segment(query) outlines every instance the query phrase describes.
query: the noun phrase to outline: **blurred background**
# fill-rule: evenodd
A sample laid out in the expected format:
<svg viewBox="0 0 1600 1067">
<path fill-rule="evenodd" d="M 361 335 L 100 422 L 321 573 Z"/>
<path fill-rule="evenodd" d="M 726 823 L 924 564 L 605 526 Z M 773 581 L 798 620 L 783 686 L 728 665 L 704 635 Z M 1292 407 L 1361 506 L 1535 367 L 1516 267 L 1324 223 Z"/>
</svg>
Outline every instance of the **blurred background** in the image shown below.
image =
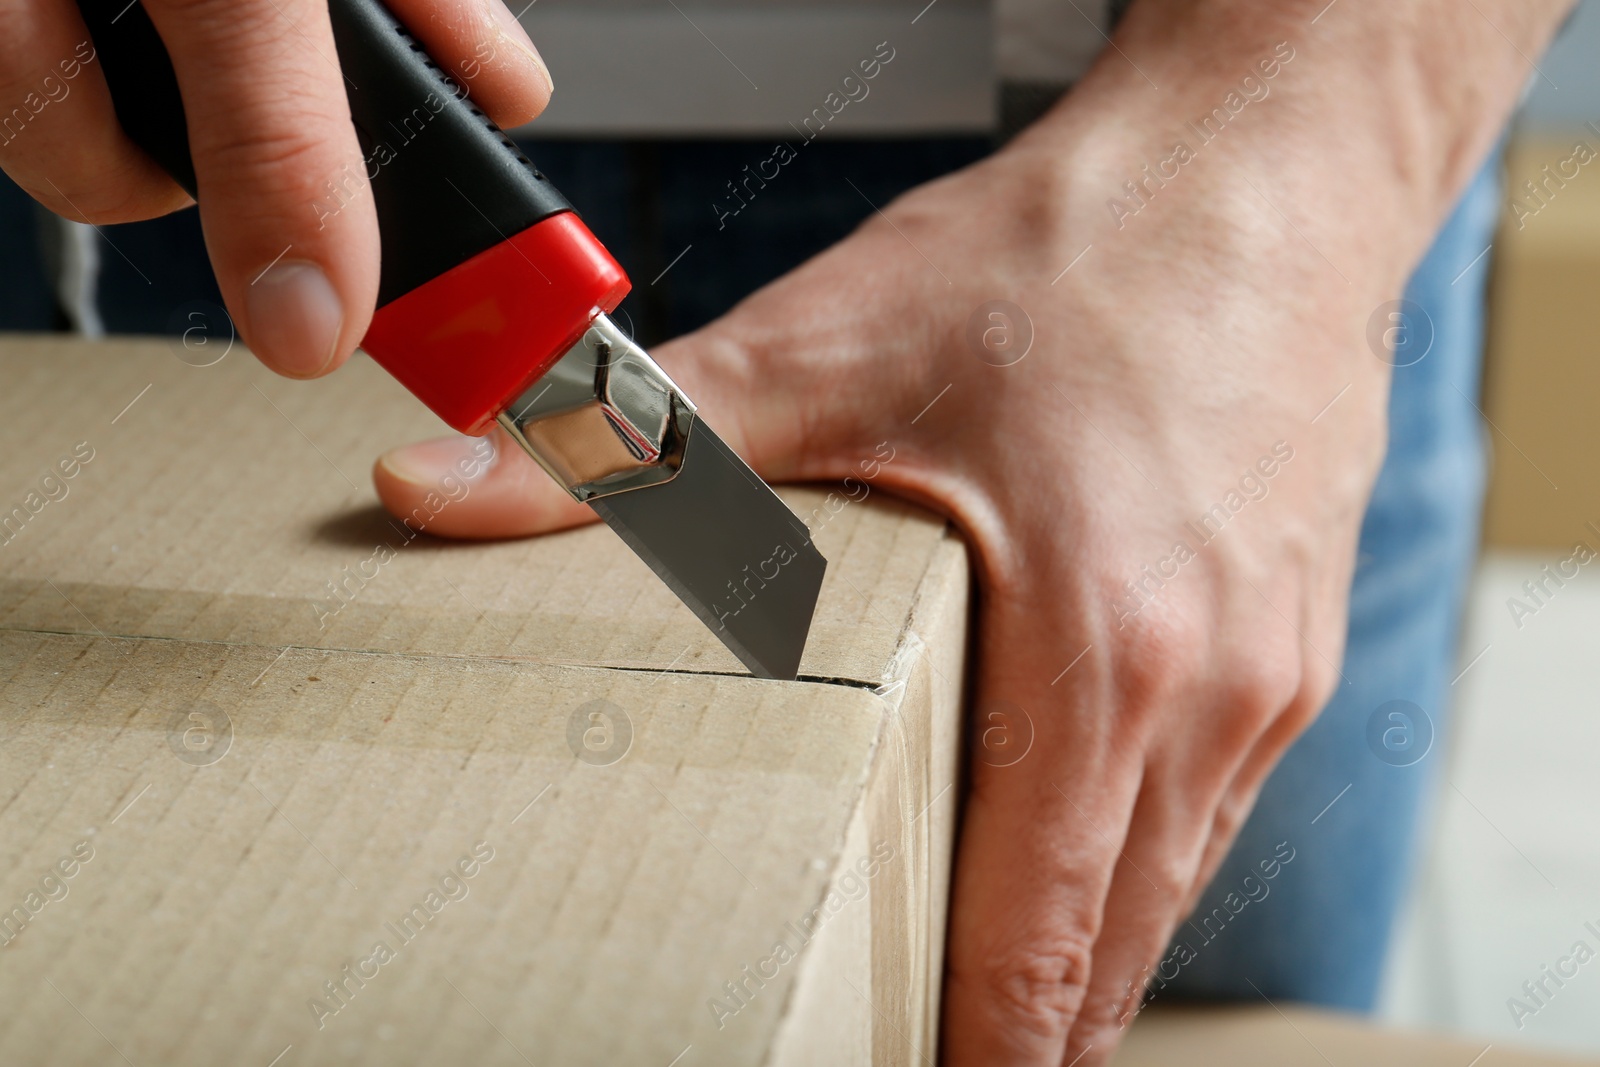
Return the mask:
<svg viewBox="0 0 1600 1067">
<path fill-rule="evenodd" d="M 1580 939 L 1600 951 L 1600 899 L 1600 624 L 1600 561 L 1582 565 L 1579 543 L 1600 554 L 1600 336 L 1594 316 L 1600 281 L 1600 0 L 1585 0 L 1535 75 L 1509 144 L 1503 223 L 1491 252 L 1467 271 L 1489 270 L 1491 307 L 1483 407 L 1493 458 L 1484 547 L 1462 640 L 1451 722 L 1440 734 L 1438 789 L 1429 851 L 1409 903 L 1386 979 L 1382 1014 L 1395 1023 L 1575 1051 L 1600 1051 L 1600 959 L 1582 966 L 1561 984 L 1536 985 Z M 1560 165 L 1582 144 L 1593 153 L 1572 180 L 1560 180 Z M 1545 577 L 1568 559 L 1578 575 L 1559 584 Z M 1513 1011 L 1512 997 L 1534 1012 Z M 1521 986 L 1533 982 L 1539 1004 Z"/>
<path fill-rule="evenodd" d="M 1432 750 L 1406 773 L 1430 774 L 1438 784 L 1426 853 L 1387 972 L 1381 1014 L 1395 1024 L 1574 1051 L 1600 1052 L 1600 957 L 1557 984 L 1545 976 L 1581 940 L 1600 951 L 1600 576 L 1600 363 L 1594 311 L 1600 282 L 1600 0 L 1585 0 L 1535 75 L 1509 142 L 1504 218 L 1492 248 L 1462 268 L 1463 279 L 1487 271 L 1491 303 L 1487 373 L 1481 402 L 1494 459 L 1484 541 L 1449 709 Z M 877 202 L 986 153 L 988 138 L 943 136 L 879 142 L 820 141 L 800 158 L 784 195 L 758 201 L 740 221 L 738 241 L 716 241 L 702 197 L 673 195 L 672 183 L 733 175 L 754 158 L 747 141 L 656 142 L 544 140 L 534 156 L 636 278 L 665 280 L 629 297 L 622 314 L 647 344 L 698 326 L 771 277 L 844 236 Z M 0 176 L 0 330 L 177 333 L 199 321 L 212 330 L 222 314 L 195 213 L 96 231 L 48 223 L 16 187 Z M 675 253 L 698 242 L 701 255 L 752 256 L 739 270 L 666 272 Z M 98 294 L 51 281 L 82 276 L 84 259 L 99 262 Z M 848 166 L 861 190 L 813 180 Z M 828 212 L 794 197 L 828 197 Z M 1523 984 L 1542 982 L 1545 990 L 1532 1000 Z"/>
</svg>

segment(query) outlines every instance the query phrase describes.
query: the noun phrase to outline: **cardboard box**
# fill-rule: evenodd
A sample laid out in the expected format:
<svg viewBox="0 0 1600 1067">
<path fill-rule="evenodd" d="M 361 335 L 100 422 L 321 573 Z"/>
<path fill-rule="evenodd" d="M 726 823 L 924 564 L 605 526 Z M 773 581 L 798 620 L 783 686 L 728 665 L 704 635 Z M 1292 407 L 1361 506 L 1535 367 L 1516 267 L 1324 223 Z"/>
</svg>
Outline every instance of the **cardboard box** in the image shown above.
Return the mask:
<svg viewBox="0 0 1600 1067">
<path fill-rule="evenodd" d="M 90 344 L 12 337 L 0 347 L 0 654 L 0 999 L 0 1064 L 432 1064 L 917 1063 L 933 1048 L 951 835 L 967 592 L 965 553 L 943 522 L 879 495 L 846 504 L 818 489 L 787 492 L 831 562 L 799 682 L 755 681 L 603 526 L 512 544 L 451 544 L 409 534 L 377 509 L 366 471 L 383 447 L 441 431 L 430 415 L 364 357 L 325 382 L 277 380 L 237 347 L 213 366 L 161 341 Z"/>
<path fill-rule="evenodd" d="M 1507 1048 L 1502 1045 L 1395 1032 L 1356 1018 L 1292 1006 L 1266 1004 L 1177 1008 L 1169 1006 L 1153 1007 L 1140 1015 L 1115 1062 L 1117 1067 L 1402 1067 L 1577 1067 L 1600 1060 L 1580 1060 Z"/>
<path fill-rule="evenodd" d="M 1580 127 L 1564 138 L 1547 133 L 1514 141 L 1507 155 L 1506 208 L 1495 244 L 1484 401 L 1494 453 L 1485 531 L 1486 543 L 1501 547 L 1571 550 L 1579 539 L 1600 550 L 1600 538 L 1587 524 L 1600 522 L 1600 425 L 1593 413 L 1600 390 L 1600 360 L 1596 360 L 1592 309 L 1600 284 L 1600 132 Z"/>
<path fill-rule="evenodd" d="M 968 578 L 963 550 L 944 523 L 880 495 L 844 505 L 821 490 L 783 491 L 812 522 L 830 566 L 800 682 L 755 681 L 606 529 L 594 528 L 526 542 L 463 545 L 407 536 L 376 509 L 365 470 L 383 447 L 439 431 L 429 415 L 364 358 L 324 382 L 283 382 L 236 349 L 212 367 L 187 366 L 160 340 L 104 344 L 10 337 L 0 348 L 0 999 L 0 1065 L 378 1064 L 905 1065 L 933 1063 L 956 775 Z M 1138 1021 L 1118 1065 L 1471 1064 L 1479 1047 L 1376 1034 L 1357 1024 L 1284 1007 L 1173 1012 L 1161 1004 Z M 1475 1067 L 1555 1064 L 1493 1048 Z"/>
</svg>

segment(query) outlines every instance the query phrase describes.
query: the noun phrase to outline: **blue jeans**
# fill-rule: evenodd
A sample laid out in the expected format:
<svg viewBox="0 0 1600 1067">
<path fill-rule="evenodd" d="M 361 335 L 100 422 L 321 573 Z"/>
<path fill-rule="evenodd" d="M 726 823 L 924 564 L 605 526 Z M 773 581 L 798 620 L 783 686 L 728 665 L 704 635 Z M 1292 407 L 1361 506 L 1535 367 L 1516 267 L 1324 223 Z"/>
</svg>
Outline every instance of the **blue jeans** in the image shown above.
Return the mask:
<svg viewBox="0 0 1600 1067">
<path fill-rule="evenodd" d="M 1484 465 L 1479 418 L 1467 398 L 1477 396 L 1486 258 L 1452 282 L 1487 244 L 1496 216 L 1496 169 L 1484 169 L 1412 280 L 1408 296 L 1426 311 L 1435 335 L 1424 359 L 1396 370 L 1390 408 L 1390 449 L 1363 526 L 1341 687 L 1325 712 L 1280 764 L 1193 922 L 1180 931 L 1194 951 L 1157 996 L 1282 997 L 1364 1010 L 1373 1000 L 1394 916 L 1417 852 L 1418 826 L 1442 748 L 1405 767 L 1368 742 L 1368 720 L 1390 700 L 1409 701 L 1442 726 L 1463 593 L 1475 551 Z M 907 188 L 976 160 L 991 148 L 983 139 L 813 143 L 743 210 L 723 226 L 716 204 L 727 200 L 725 185 L 771 152 L 771 142 L 540 142 L 527 149 L 641 284 L 621 311 L 645 344 L 700 326 L 761 285 L 844 236 L 873 209 Z M 187 300 L 218 300 L 192 210 L 163 220 L 106 228 L 116 250 L 102 250 L 101 312 L 111 332 L 160 331 Z M 39 265 L 18 254 L 0 264 L 0 328 L 48 328 L 53 315 Z M 25 235 L 33 225 L 25 197 L 0 179 L 0 234 Z M 646 285 L 688 247 L 686 263 Z M 1380 737 L 1396 728 L 1384 713 Z M 1238 899 L 1261 898 L 1232 913 Z M 1278 864 L 1264 880 L 1261 863 Z"/>
<path fill-rule="evenodd" d="M 1477 546 L 1487 449 L 1477 403 L 1488 255 L 1467 269 L 1491 241 L 1499 208 L 1499 154 L 1478 174 L 1410 281 L 1406 296 L 1425 312 L 1426 320 L 1411 312 L 1410 331 L 1433 329 L 1432 346 L 1416 363 L 1395 368 L 1389 408 L 1389 450 L 1363 522 L 1341 683 L 1317 722 L 1294 744 L 1264 786 L 1258 804 L 1196 912 L 1174 937 L 1190 947 L 1165 969 L 1176 978 L 1154 994 L 1223 999 L 1284 998 L 1361 1011 L 1372 1008 L 1394 921 L 1412 873 L 1444 752 L 1437 733 L 1446 724 L 1463 600 Z M 1274 860 L 1281 842 L 1294 854 L 1268 881 L 1260 863 Z M 1398 338 L 1412 347 L 1397 364 L 1421 355 L 1422 334 Z"/>
</svg>

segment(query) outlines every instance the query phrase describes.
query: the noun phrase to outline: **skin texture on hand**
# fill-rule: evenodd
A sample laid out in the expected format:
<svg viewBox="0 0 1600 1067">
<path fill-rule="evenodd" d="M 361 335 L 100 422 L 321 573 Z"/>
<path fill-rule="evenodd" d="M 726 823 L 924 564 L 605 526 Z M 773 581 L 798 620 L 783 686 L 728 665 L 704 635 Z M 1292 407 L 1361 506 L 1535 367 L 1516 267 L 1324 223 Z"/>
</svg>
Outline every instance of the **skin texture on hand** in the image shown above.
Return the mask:
<svg viewBox="0 0 1600 1067">
<path fill-rule="evenodd" d="M 736 448 L 768 479 L 842 479 L 886 440 L 896 451 L 879 484 L 948 513 L 963 529 L 977 562 L 980 606 L 971 764 L 952 903 L 942 1054 L 953 1065 L 1106 1063 L 1172 933 L 1215 872 L 1271 768 L 1337 686 L 1360 520 L 1384 453 L 1388 365 L 1365 342 L 1369 317 L 1395 297 L 1502 123 L 1564 3 L 1404 1 L 1384 5 L 1148 0 L 1133 7 L 1110 52 L 1061 106 L 997 156 L 899 198 L 843 242 L 656 355 Z M 430 530 L 448 536 L 502 536 L 556 528 L 590 519 L 508 445 L 471 497 Z M 408 514 L 467 444 L 443 441 L 387 454 L 374 471 L 381 498 L 398 515 Z M 1194 126 L 1219 107 L 1226 130 L 1207 137 Z M 1004 743 L 1032 739 L 1021 760 Z"/>
<path fill-rule="evenodd" d="M 172 59 L 185 104 L 207 246 L 226 304 L 250 347 L 273 369 L 293 377 L 315 377 L 343 363 L 368 328 L 376 298 L 380 249 L 371 196 L 357 196 L 335 213 L 319 207 L 336 186 L 348 187 L 367 172 L 352 125 L 325 0 L 144 0 Z M 122 133 L 87 31 L 73 0 L 0 0 L 0 101 L 37 115 L 0 140 L 0 168 L 45 206 L 69 219 L 103 225 L 154 217 L 187 205 L 188 196 Z M 522 124 L 544 110 L 552 88 L 543 62 L 500 0 L 389 0 L 388 6 L 504 127 Z"/>
</svg>

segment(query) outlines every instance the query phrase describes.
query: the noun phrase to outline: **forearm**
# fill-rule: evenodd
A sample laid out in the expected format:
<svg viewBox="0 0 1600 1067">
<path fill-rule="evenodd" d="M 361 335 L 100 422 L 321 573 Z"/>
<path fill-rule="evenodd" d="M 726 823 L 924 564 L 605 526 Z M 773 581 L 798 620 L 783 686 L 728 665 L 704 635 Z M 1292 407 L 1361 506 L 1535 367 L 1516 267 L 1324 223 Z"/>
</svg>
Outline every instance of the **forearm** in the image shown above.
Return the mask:
<svg viewBox="0 0 1600 1067">
<path fill-rule="evenodd" d="M 1396 0 L 1381 5 L 1342 0 L 1141 0 L 1132 7 L 1100 62 L 1065 102 L 1018 141 L 1017 150 L 1066 156 L 1079 179 L 1091 173 L 1107 195 L 1074 205 L 1105 238 L 1154 217 L 1197 208 L 1243 218 L 1255 209 L 1283 215 L 1359 290 L 1396 293 L 1502 127 L 1570 0 Z M 1179 143 L 1187 149 L 1188 163 L 1170 162 Z"/>
</svg>

